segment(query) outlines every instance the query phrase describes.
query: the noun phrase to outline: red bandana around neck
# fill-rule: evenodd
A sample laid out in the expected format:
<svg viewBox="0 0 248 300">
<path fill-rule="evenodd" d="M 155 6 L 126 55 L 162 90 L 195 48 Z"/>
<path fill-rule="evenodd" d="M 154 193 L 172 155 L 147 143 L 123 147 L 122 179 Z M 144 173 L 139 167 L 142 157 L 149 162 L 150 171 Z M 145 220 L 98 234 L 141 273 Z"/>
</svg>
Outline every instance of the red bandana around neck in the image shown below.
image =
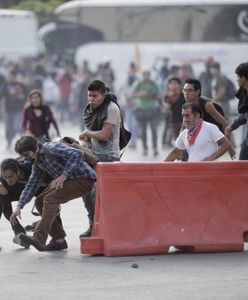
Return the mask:
<svg viewBox="0 0 248 300">
<path fill-rule="evenodd" d="M 187 140 L 189 144 L 189 145 L 193 145 L 202 127 L 203 121 L 202 119 L 199 119 L 196 127 L 189 131 L 187 135 Z"/>
</svg>

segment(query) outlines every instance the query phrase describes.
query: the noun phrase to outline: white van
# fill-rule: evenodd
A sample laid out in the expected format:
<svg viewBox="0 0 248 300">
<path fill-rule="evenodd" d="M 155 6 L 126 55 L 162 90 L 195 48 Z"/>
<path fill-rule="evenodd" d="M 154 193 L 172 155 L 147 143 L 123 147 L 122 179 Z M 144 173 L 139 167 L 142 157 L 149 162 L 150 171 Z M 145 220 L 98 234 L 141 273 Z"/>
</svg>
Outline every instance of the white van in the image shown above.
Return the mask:
<svg viewBox="0 0 248 300">
<path fill-rule="evenodd" d="M 36 15 L 31 11 L 0 9 L 0 56 L 11 58 L 17 58 L 23 56 L 36 56 L 38 53 L 38 38 L 37 40 L 38 23 Z"/>
</svg>

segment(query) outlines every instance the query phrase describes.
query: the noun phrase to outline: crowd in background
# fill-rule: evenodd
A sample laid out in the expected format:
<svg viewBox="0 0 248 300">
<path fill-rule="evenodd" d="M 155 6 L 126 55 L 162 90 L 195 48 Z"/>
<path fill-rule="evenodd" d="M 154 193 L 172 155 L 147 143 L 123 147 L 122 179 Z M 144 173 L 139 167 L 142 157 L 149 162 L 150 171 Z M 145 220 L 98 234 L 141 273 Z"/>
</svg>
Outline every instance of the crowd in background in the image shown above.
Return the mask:
<svg viewBox="0 0 248 300">
<path fill-rule="evenodd" d="M 89 228 L 80 235 L 80 239 L 91 235 L 94 218 L 95 188 L 96 175 L 95 170 L 96 162 L 115 162 L 121 159 L 120 135 L 123 121 L 132 134 L 128 147 L 132 149 L 139 148 L 137 143 L 140 138 L 143 156 L 152 155 L 157 158 L 161 145 L 172 149 L 163 161 L 213 161 L 228 152 L 232 160 L 236 158 L 236 152 L 231 142 L 231 132 L 241 125 L 247 124 L 247 98 L 248 64 L 241 64 L 235 71 L 239 88 L 239 110 L 240 116 L 231 123 L 230 101 L 235 98 L 236 88 L 232 81 L 222 73 L 220 64 L 213 60 L 205 62 L 205 71 L 196 79 L 191 64 L 171 65 L 169 58 L 164 58 L 162 63 L 158 68 L 155 62 L 153 66 L 140 68 L 135 62 L 131 62 L 127 68 L 127 73 L 120 86 L 115 85 L 116 74 L 109 60 L 98 64 L 97 70 L 92 70 L 88 62 L 84 61 L 78 66 L 46 57 L 38 59 L 22 59 L 18 61 L 0 60 L 0 77 L 1 117 L 5 124 L 4 128 L 8 149 L 14 149 L 29 165 L 28 172 L 24 172 L 18 159 L 6 159 L 1 163 L 0 218 L 2 213 L 10 223 L 15 234 L 13 242 L 26 248 L 32 245 L 39 251 L 65 250 L 68 246 L 65 238 L 65 234 L 59 214 L 59 205 L 82 196 L 89 219 Z M 77 147 L 67 145 L 63 142 L 45 143 L 53 139 L 50 133 L 50 124 L 54 127 L 57 136 L 60 137 L 60 126 L 64 123 L 72 127 L 78 126 L 79 139 L 94 150 L 95 164 L 91 164 Z M 21 226 L 17 217 L 21 217 L 21 210 L 36 195 L 35 205 L 41 217 L 40 221 L 31 225 L 34 230 L 33 236 L 26 235 L 26 229 Z M 240 160 L 247 160 L 247 137 L 241 145 Z M 13 213 L 11 202 L 18 200 L 18 205 Z M 42 186 L 46 188 L 37 196 L 37 190 Z M 48 232 L 52 238 L 47 245 Z M 162 139 L 160 140 L 160 129 L 162 129 Z"/>
<path fill-rule="evenodd" d="M 173 65 L 168 57 L 163 58 L 159 66 L 155 60 L 152 66 L 141 68 L 131 61 L 127 69 L 126 79 L 120 80 L 122 84 L 117 87 L 115 83 L 116 75 L 110 60 L 99 62 L 96 69 L 92 70 L 88 62 L 84 60 L 80 66 L 64 62 L 58 62 L 54 57 L 42 57 L 37 59 L 29 58 L 24 58 L 14 61 L 4 58 L 0 59 L 0 92 L 1 104 L 0 117 L 5 123 L 5 136 L 9 148 L 16 135 L 24 133 L 24 111 L 27 105 L 30 92 L 34 90 L 40 90 L 45 104 L 50 108 L 58 124 L 69 122 L 83 130 L 84 126 L 82 118 L 82 113 L 87 103 L 87 84 L 94 79 L 103 80 L 117 95 L 125 118 L 126 126 L 132 131 L 132 139 L 129 145 L 130 148 L 136 148 L 137 139 L 141 137 L 143 148 L 143 155 L 147 155 L 148 150 L 147 133 L 147 126 L 151 126 L 152 145 L 154 157 L 158 154 L 158 128 L 163 126 L 162 141 L 163 146 L 171 146 L 177 134 L 181 124 L 181 108 L 185 100 L 181 90 L 185 80 L 196 77 L 191 64 Z M 210 60 L 205 63 L 205 71 L 199 76 L 202 86 L 202 94 L 221 104 L 224 111 L 226 119 L 230 121 L 231 116 L 230 101 L 234 97 L 235 89 L 233 83 L 222 73 L 220 63 Z"/>
</svg>

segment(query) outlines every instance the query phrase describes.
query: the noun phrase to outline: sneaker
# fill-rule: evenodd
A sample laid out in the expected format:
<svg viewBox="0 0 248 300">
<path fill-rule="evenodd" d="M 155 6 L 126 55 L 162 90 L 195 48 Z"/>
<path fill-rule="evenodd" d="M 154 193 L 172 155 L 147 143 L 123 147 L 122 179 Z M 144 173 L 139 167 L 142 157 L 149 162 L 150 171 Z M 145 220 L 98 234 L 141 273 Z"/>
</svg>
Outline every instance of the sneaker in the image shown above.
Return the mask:
<svg viewBox="0 0 248 300">
<path fill-rule="evenodd" d="M 82 238 L 91 236 L 92 232 L 92 227 L 89 227 L 86 231 L 79 235 L 80 240 Z"/>
<path fill-rule="evenodd" d="M 19 233 L 18 235 L 17 233 L 13 239 L 13 243 L 17 244 L 27 249 L 29 248 L 29 244 L 22 240 L 21 241 L 20 235 L 25 233 Z"/>
<path fill-rule="evenodd" d="M 39 251 L 42 252 L 40 251 L 45 251 L 46 249 L 45 245 L 43 244 L 37 239 L 35 237 L 29 236 L 25 234 L 21 233 L 20 236 L 21 241 L 27 243 L 28 245 L 32 245 L 34 247 Z"/>
<path fill-rule="evenodd" d="M 51 240 L 46 246 L 46 251 L 53 251 L 64 250 L 68 248 L 68 245 L 65 239 L 64 239 L 60 241 L 52 239 Z"/>
<path fill-rule="evenodd" d="M 34 222 L 31 224 L 24 227 L 25 231 L 34 231 L 34 230 L 36 226 L 39 221 L 35 221 L 37 222 Z"/>
</svg>

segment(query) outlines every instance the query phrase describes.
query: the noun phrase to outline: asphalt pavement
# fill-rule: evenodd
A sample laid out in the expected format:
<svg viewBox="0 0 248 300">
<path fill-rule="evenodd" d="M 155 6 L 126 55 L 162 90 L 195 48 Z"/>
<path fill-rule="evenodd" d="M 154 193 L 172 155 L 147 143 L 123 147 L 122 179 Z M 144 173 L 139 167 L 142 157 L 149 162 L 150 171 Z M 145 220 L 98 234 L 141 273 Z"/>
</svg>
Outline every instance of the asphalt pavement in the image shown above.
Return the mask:
<svg viewBox="0 0 248 300">
<path fill-rule="evenodd" d="M 80 247 L 79 234 L 88 228 L 86 213 L 81 199 L 76 199 L 64 205 L 63 204 L 61 213 L 69 247 L 67 251 L 49 252 L 39 252 L 33 248 L 26 250 L 12 242 L 13 235 L 9 225 L 3 216 L 0 222 L 0 244 L 1 248 L 0 257 L 0 300 L 44 300 L 57 299 L 61 300 L 96 299 L 141 299 L 145 300 L 152 299 L 170 300 L 179 299 L 248 299 L 248 251 L 237 253 L 199 254 L 189 254 L 180 252 L 172 248 L 168 254 L 160 255 L 116 257 L 93 256 L 80 254 Z M 162 161 L 169 149 L 160 149 L 158 157 L 153 157 L 150 153 L 146 158 L 141 155 L 141 145 L 135 150 L 127 149 L 122 157 L 123 161 Z M 28 204 L 23 210 L 21 223 L 25 226 L 38 219 L 30 213 L 33 204 Z M 63 126 L 62 134 L 77 137 L 79 131 L 67 124 Z M 14 152 L 6 149 L 6 144 L 1 142 L 0 158 L 16 156 Z M 1 139 L 4 140 L 2 131 L 0 133 Z M 227 155 L 224 159 L 228 159 Z"/>
</svg>

